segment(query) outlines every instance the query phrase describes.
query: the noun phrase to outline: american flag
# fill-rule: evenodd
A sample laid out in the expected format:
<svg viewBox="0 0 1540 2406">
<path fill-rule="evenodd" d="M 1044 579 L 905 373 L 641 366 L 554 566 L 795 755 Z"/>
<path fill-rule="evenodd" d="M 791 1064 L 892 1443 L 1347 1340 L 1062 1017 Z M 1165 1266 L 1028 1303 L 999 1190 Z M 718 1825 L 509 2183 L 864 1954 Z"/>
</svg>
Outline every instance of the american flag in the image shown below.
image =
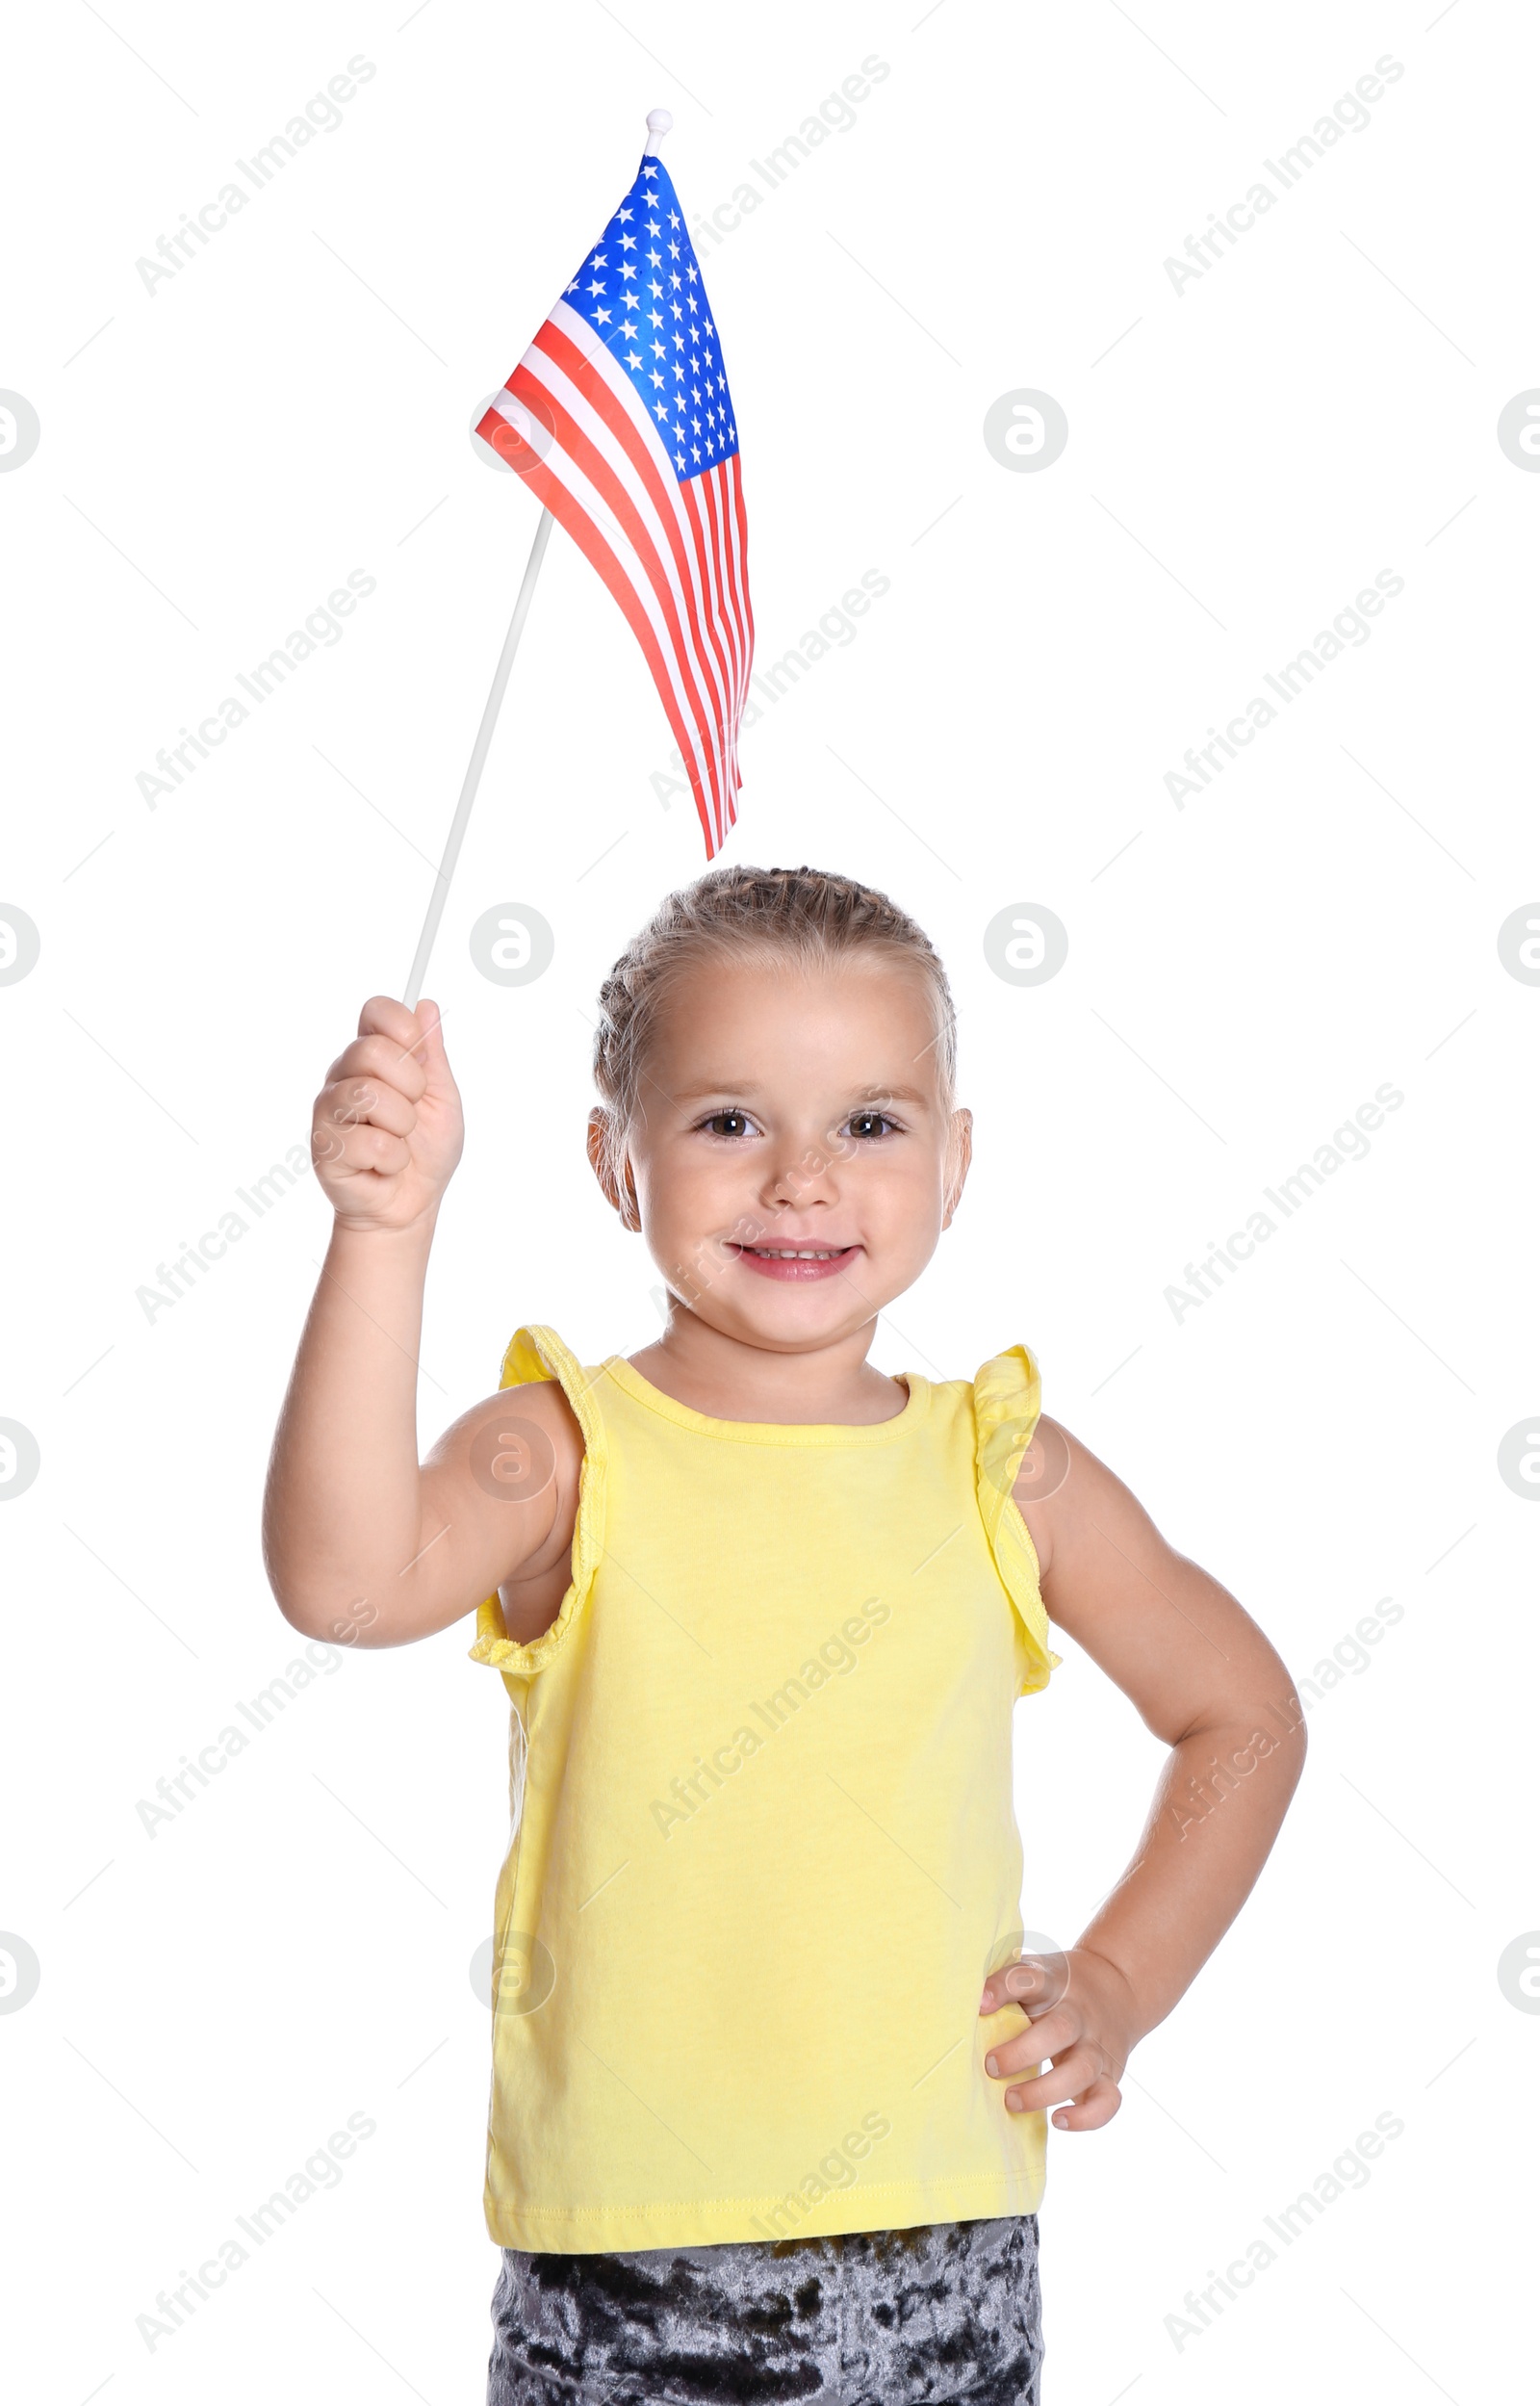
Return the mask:
<svg viewBox="0 0 1540 2406">
<path fill-rule="evenodd" d="M 747 697 L 754 643 L 737 428 L 720 344 L 696 255 L 672 181 L 657 158 L 647 155 L 629 191 L 475 430 L 523 479 L 585 554 L 625 613 L 652 671 L 695 796 L 709 860 L 718 851 L 736 816 L 739 733 Z"/>
</svg>

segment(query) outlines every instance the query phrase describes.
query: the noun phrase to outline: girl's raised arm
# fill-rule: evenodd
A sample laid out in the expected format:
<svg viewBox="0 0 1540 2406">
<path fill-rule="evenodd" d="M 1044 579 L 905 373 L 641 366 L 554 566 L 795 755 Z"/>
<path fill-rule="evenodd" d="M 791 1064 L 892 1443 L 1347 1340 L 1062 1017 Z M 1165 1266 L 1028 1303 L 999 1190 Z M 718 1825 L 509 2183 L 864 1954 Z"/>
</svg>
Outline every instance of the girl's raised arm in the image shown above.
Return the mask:
<svg viewBox="0 0 1540 2406">
<path fill-rule="evenodd" d="M 520 1390 L 514 1433 L 507 1395 L 484 1397 L 447 1431 L 419 1465 L 415 1397 L 424 1280 L 440 1202 L 464 1147 L 461 1100 L 446 1056 L 438 1006 L 375 996 L 362 1008 L 357 1038 L 333 1062 L 313 1111 L 312 1151 L 318 1177 L 335 1210 L 333 1231 L 274 1436 L 265 1497 L 262 1542 L 270 1586 L 287 1620 L 309 1636 L 333 1643 L 386 1646 L 437 1632 L 504 1586 L 507 1634 L 526 1640 L 550 1624 L 565 1587 L 582 1437 L 558 1387 L 549 1383 Z"/>
</svg>

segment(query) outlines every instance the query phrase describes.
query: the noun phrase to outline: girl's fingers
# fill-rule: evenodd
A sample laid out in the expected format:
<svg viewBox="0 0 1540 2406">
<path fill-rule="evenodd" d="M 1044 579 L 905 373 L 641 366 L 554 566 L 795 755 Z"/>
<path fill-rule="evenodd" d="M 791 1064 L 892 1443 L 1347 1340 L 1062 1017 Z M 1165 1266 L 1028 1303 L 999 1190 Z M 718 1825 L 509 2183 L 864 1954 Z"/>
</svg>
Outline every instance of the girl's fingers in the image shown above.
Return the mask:
<svg viewBox="0 0 1540 2406">
<path fill-rule="evenodd" d="M 411 1150 L 404 1138 L 367 1124 L 342 1126 L 319 1127 L 312 1142 L 316 1159 L 333 1173 L 376 1173 L 389 1176 L 407 1168 L 411 1161 Z"/>
<path fill-rule="evenodd" d="M 389 1038 L 402 1049 L 412 1049 L 420 1046 L 424 1030 L 417 1014 L 398 998 L 390 996 L 376 995 L 369 998 L 361 1008 L 358 1032 L 361 1039 L 377 1033 Z"/>
<path fill-rule="evenodd" d="M 1082 2037 L 1084 2026 L 1079 2016 L 1065 2007 L 1057 2007 L 1034 2022 L 1023 2024 L 1017 2031 L 991 2045 L 984 2060 L 991 2077 L 1011 2075 L 1049 2057 L 1066 2053 Z"/>
<path fill-rule="evenodd" d="M 349 1044 L 331 1064 L 326 1074 L 327 1084 L 353 1077 L 368 1077 L 399 1092 L 415 1102 L 425 1091 L 428 1080 L 419 1052 L 410 1052 L 393 1036 L 376 1032 L 361 1036 Z"/>
<path fill-rule="evenodd" d="M 395 1087 L 366 1075 L 346 1075 L 328 1084 L 318 1099 L 317 1116 L 332 1125 L 367 1122 L 401 1137 L 408 1134 L 417 1122 L 416 1105 Z"/>
<path fill-rule="evenodd" d="M 414 1013 L 392 997 L 378 996 L 366 1004 L 360 1018 L 360 1040 L 384 1038 L 398 1046 L 411 1070 L 421 1077 L 421 1086 L 408 1085 L 406 1090 L 415 1097 L 423 1091 L 457 1097 L 457 1089 L 447 1059 L 440 1005 L 429 997 L 422 997 Z"/>
<path fill-rule="evenodd" d="M 1026 2013 L 1044 2013 L 1064 1999 L 1068 1989 L 1067 1972 L 1064 1957 L 1022 1957 L 991 1974 L 985 1984 L 980 2012 L 992 2012 L 1012 2004 L 1018 2004 Z"/>
<path fill-rule="evenodd" d="M 1122 2100 L 1119 2088 L 1107 2075 L 1096 2078 L 1075 2102 L 1052 2112 L 1053 2128 L 1068 2130 L 1092 2130 L 1105 2126 L 1120 2108 Z"/>
<path fill-rule="evenodd" d="M 1006 2104 L 1014 2110 L 1044 2110 L 1082 2096 L 1097 2081 L 1104 2077 L 1100 2053 L 1084 2042 L 1063 2048 L 1048 2071 L 1012 2082 L 1006 2090 Z"/>
<path fill-rule="evenodd" d="M 437 1002 L 425 997 L 419 1002 L 417 1015 L 424 1031 L 412 1056 L 424 1070 L 428 1089 L 451 1093 L 458 1092 L 449 1065 L 444 1042 L 441 1013 Z"/>
</svg>

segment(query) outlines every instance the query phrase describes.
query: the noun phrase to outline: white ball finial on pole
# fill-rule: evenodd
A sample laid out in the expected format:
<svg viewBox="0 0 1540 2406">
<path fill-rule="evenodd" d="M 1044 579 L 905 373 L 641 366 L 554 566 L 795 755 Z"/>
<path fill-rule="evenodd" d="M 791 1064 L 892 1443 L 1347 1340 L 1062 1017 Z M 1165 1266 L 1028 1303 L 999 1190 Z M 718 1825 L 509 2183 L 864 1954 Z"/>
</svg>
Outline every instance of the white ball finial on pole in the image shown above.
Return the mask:
<svg viewBox="0 0 1540 2406">
<path fill-rule="evenodd" d="M 649 112 L 647 121 L 649 138 L 645 147 L 645 155 L 655 154 L 658 142 L 672 128 L 673 121 L 672 113 L 665 109 L 654 109 Z"/>
</svg>

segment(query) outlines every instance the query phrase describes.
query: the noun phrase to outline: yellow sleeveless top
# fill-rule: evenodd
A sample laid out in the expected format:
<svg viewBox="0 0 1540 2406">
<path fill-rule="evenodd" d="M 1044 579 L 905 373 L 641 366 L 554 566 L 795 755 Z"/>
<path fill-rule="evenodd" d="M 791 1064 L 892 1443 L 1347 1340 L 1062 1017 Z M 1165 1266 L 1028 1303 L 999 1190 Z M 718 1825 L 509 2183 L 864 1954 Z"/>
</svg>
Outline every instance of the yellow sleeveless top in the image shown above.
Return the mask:
<svg viewBox="0 0 1540 2406">
<path fill-rule="evenodd" d="M 664 1396 L 618 1356 L 584 1370 L 548 1327 L 530 1326 L 510 1340 L 500 1384 L 559 1379 L 586 1440 L 569 1585 L 552 1627 L 526 1644 L 508 1640 L 497 1596 L 481 1604 L 472 1659 L 500 1670 L 511 1698 L 513 1834 L 495 1892 L 492 2086 L 483 2208 L 493 2242 L 527 2251 L 617 2251 L 855 2232 L 1035 2212 L 1044 2185 L 1045 2114 L 1011 2114 L 983 2062 L 991 2044 L 1021 2029 L 1020 2007 L 978 2013 L 983 1980 L 1020 1946 L 1023 1860 L 1012 1792 L 1013 1703 L 1045 1686 L 1054 1666 L 1035 1551 L 1010 1488 L 1040 1410 L 1039 1368 L 1025 1345 L 996 1356 L 970 1384 L 906 1376 L 907 1407 L 880 1425 L 780 1425 L 716 1420 Z"/>
</svg>

